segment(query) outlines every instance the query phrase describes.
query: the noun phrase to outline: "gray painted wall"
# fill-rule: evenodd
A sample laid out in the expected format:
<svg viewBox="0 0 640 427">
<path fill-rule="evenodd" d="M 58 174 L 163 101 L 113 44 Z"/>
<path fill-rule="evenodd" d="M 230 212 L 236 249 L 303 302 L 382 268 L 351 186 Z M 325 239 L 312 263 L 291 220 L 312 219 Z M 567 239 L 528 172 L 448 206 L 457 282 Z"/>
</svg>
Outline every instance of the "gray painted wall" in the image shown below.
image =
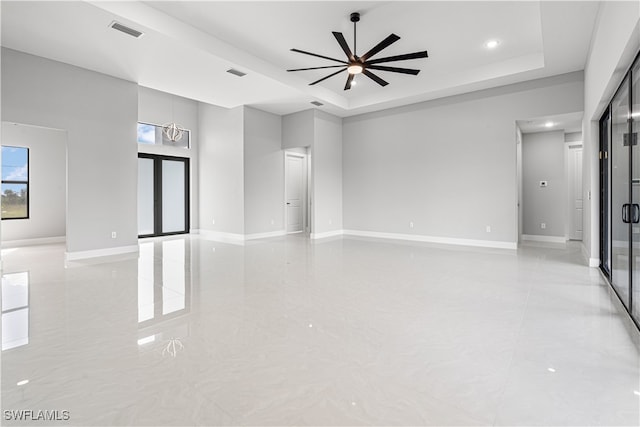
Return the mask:
<svg viewBox="0 0 640 427">
<path fill-rule="evenodd" d="M 69 65 L 3 48 L 2 53 L 2 114 L 5 121 L 67 130 L 68 177 L 67 206 L 67 252 L 75 252 L 137 245 L 137 154 L 136 133 L 138 88 L 136 84 Z M 111 231 L 117 231 L 117 239 L 111 239 Z"/>
<path fill-rule="evenodd" d="M 245 225 L 244 230 L 246 234 L 265 233 L 284 230 L 284 155 L 282 149 L 282 121 L 280 116 L 249 107 L 244 107 L 244 195 Z"/>
<path fill-rule="evenodd" d="M 200 200 L 199 213 L 199 223 L 200 229 L 227 233 L 244 234 L 244 107 L 228 109 L 199 102 L 198 111 L 199 173 L 199 196 Z"/>
<path fill-rule="evenodd" d="M 583 138 L 582 136 L 582 132 L 571 132 L 569 133 L 565 133 L 564 136 L 564 141 L 567 142 L 582 142 Z"/>
<path fill-rule="evenodd" d="M 343 230 L 343 154 L 342 131 L 342 119 L 318 110 L 314 110 L 315 115 L 314 136 L 312 151 L 312 200 L 311 215 L 312 233 L 317 234 Z"/>
<path fill-rule="evenodd" d="M 307 147 L 313 145 L 315 121 L 315 110 L 310 109 L 304 111 L 292 114 L 286 115 L 282 117 L 282 148 L 285 149 L 299 147 Z"/>
<path fill-rule="evenodd" d="M 517 242 L 517 200 L 515 120 L 525 118 L 582 111 L 583 105 L 583 75 L 579 72 L 456 96 L 344 119 L 343 149 L 344 229 L 506 242 Z M 491 226 L 491 233 L 486 232 L 486 225 Z M 414 229 L 408 226 L 414 221 Z"/>
<path fill-rule="evenodd" d="M 523 234 L 530 235 L 564 237 L 565 231 L 566 184 L 565 180 L 564 137 L 564 131 L 532 133 L 523 135 L 522 157 L 523 161 Z M 548 187 L 540 187 L 540 181 L 548 181 Z M 545 230 L 540 227 L 541 223 L 547 224 Z"/>
<path fill-rule="evenodd" d="M 39 127 L 19 125 L 2 122 L 2 145 L 25 147 L 29 148 L 29 196 L 30 212 L 29 219 L 11 220 L 1 222 L 3 241 L 64 237 L 66 233 L 66 148 L 67 134 L 63 131 Z"/>
<path fill-rule="evenodd" d="M 138 121 L 156 125 L 161 125 L 174 121 L 190 131 L 191 145 L 190 150 L 162 145 L 152 145 L 138 144 L 138 152 L 183 157 L 190 158 L 190 229 L 199 229 L 199 178 L 198 133 L 199 129 L 198 122 L 198 102 L 196 101 L 151 89 L 138 86 Z"/>
</svg>

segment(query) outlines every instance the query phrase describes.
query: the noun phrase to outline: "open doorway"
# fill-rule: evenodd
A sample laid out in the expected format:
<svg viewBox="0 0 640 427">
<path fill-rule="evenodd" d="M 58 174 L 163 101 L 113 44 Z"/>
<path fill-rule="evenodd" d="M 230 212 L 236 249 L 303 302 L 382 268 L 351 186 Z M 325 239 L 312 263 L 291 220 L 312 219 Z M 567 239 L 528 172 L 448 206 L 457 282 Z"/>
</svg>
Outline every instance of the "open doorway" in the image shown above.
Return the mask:
<svg viewBox="0 0 640 427">
<path fill-rule="evenodd" d="M 2 225 L 1 234 L 3 247 L 10 247 L 64 242 L 66 238 L 67 204 L 67 132 L 63 130 L 6 122 L 2 122 Z"/>
<path fill-rule="evenodd" d="M 517 216 L 518 242 L 529 241 L 564 243 L 568 240 L 582 240 L 583 224 L 582 149 L 582 134 L 581 130 L 582 112 L 526 119 L 516 121 L 516 141 L 517 145 L 516 166 L 516 174 L 518 194 L 518 211 Z"/>
</svg>

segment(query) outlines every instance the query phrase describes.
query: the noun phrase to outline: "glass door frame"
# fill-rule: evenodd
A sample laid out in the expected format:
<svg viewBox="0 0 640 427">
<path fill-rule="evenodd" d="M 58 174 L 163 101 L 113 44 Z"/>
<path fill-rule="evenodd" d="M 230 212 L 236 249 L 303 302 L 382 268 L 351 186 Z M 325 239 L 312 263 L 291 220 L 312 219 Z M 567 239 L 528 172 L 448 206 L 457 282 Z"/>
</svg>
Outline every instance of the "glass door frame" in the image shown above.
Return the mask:
<svg viewBox="0 0 640 427">
<path fill-rule="evenodd" d="M 613 255 L 614 215 L 619 214 L 617 208 L 613 206 L 613 172 L 611 167 L 613 152 L 612 148 L 613 140 L 613 118 L 612 105 L 613 101 L 620 92 L 628 80 L 628 110 L 627 133 L 629 140 L 628 161 L 629 175 L 626 201 L 633 206 L 633 154 L 640 148 L 633 139 L 633 127 L 634 121 L 633 113 L 634 97 L 633 70 L 640 60 L 640 51 L 634 59 L 621 80 L 599 121 L 598 129 L 600 153 L 599 169 L 600 179 L 600 212 L 607 211 L 607 218 L 600 217 L 600 231 L 599 235 L 600 251 L 600 263 L 599 268 L 607 280 L 608 284 L 622 304 L 635 326 L 640 330 L 640 313 L 633 313 L 633 296 L 634 286 L 637 279 L 633 261 L 636 255 L 633 246 L 633 222 L 628 224 L 628 272 L 629 294 L 628 301 L 624 300 L 613 284 Z M 603 151 L 603 123 L 609 117 L 609 121 L 606 151 Z M 608 247 L 609 264 L 607 269 L 603 261 L 603 245 Z M 603 191 L 603 173 L 607 174 L 607 184 Z M 609 226 L 608 233 L 603 232 L 605 226 Z M 603 241 L 604 236 L 608 236 L 608 241 Z M 606 199 L 608 206 L 602 206 Z M 637 251 L 637 255 L 640 256 L 640 247 Z"/>
<path fill-rule="evenodd" d="M 153 179 L 154 183 L 154 232 L 151 234 L 137 235 L 140 238 L 166 236 L 184 234 L 190 233 L 190 158 L 146 153 L 138 153 L 138 158 L 152 159 L 154 163 L 154 175 Z M 163 232 L 162 215 L 163 200 L 162 187 L 162 160 L 184 162 L 184 182 L 185 184 L 184 193 L 185 191 L 184 204 L 185 226 L 184 230 L 168 232 Z"/>
<path fill-rule="evenodd" d="M 599 121 L 599 189 L 600 215 L 599 219 L 600 259 L 600 263 L 599 267 L 607 279 L 611 281 L 611 234 L 612 220 L 610 216 L 611 204 L 611 183 L 609 159 L 609 149 L 611 142 L 611 127 L 610 106 L 608 106 Z M 603 129 L 605 121 L 607 124 L 607 129 Z M 606 145 L 604 140 L 606 137 Z"/>
</svg>

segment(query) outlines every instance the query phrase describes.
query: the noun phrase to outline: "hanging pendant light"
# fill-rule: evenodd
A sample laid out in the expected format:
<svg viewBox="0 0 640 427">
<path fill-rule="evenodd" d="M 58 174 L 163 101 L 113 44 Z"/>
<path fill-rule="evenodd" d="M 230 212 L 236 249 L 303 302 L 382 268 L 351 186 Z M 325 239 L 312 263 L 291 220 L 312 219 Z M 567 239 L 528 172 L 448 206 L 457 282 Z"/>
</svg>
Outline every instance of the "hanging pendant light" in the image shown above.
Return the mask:
<svg viewBox="0 0 640 427">
<path fill-rule="evenodd" d="M 184 133 L 185 129 L 176 123 L 174 122 L 172 123 L 168 123 L 162 126 L 162 131 L 166 138 L 170 140 L 171 142 L 175 142 L 179 141 L 182 137 Z"/>
<path fill-rule="evenodd" d="M 182 126 L 173 121 L 173 122 L 162 125 L 162 131 L 166 138 L 173 142 L 177 142 L 183 137 L 185 130 Z M 172 120 L 174 120 L 174 100 L 172 96 Z"/>
</svg>

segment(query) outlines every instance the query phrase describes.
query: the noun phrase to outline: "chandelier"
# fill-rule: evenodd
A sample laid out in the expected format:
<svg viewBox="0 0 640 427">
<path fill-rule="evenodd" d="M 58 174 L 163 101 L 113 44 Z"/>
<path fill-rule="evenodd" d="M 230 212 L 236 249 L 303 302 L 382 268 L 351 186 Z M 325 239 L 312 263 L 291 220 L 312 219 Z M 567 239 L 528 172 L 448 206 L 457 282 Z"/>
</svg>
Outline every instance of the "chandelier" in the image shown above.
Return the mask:
<svg viewBox="0 0 640 427">
<path fill-rule="evenodd" d="M 174 122 L 172 123 L 168 123 L 162 126 L 162 131 L 166 138 L 172 142 L 176 142 L 180 140 L 183 136 L 185 129 L 181 127 L 182 126 Z"/>
</svg>

